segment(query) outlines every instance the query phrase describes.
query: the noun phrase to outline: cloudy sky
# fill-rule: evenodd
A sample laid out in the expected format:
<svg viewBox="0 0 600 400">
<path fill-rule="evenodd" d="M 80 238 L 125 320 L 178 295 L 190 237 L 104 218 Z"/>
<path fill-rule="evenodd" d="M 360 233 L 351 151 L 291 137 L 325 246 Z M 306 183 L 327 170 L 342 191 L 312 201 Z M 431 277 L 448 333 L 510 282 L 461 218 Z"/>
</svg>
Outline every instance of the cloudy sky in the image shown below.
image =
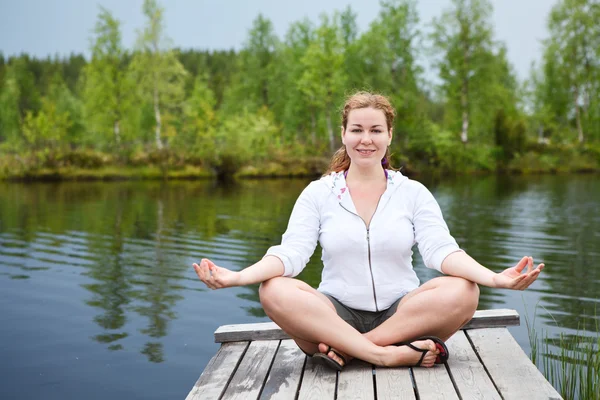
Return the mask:
<svg viewBox="0 0 600 400">
<path fill-rule="evenodd" d="M 165 8 L 167 33 L 176 47 L 203 49 L 239 49 L 245 40 L 253 19 L 261 13 L 272 21 L 278 36 L 283 37 L 290 23 L 306 17 L 317 23 L 319 14 L 324 12 L 329 14 L 350 5 L 358 16 L 359 30 L 364 31 L 379 12 L 378 0 L 302 0 L 298 1 L 272 0 L 158 0 Z M 40 57 L 57 54 L 63 56 L 72 52 L 88 54 L 91 34 L 98 12 L 99 4 L 108 9 L 122 24 L 123 43 L 127 47 L 132 47 L 135 41 L 136 32 L 144 23 L 141 11 L 143 0 L 0 0 L 0 52 L 7 56 L 24 52 Z M 510 62 L 521 79 L 527 77 L 532 61 L 539 60 L 541 51 L 541 40 L 547 36 L 546 23 L 548 13 L 557 0 L 491 0 L 494 6 L 493 22 L 497 39 L 506 43 Z M 418 0 L 418 9 L 423 29 L 427 29 L 428 22 L 450 4 L 450 0 Z"/>
</svg>

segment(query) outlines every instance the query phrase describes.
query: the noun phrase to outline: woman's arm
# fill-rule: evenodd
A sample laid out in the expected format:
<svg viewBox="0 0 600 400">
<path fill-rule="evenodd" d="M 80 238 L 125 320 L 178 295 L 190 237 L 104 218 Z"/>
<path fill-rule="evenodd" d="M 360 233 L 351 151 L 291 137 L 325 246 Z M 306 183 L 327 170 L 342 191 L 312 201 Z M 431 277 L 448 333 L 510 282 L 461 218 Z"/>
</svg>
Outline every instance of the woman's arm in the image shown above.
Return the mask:
<svg viewBox="0 0 600 400">
<path fill-rule="evenodd" d="M 447 256 L 442 263 L 441 269 L 444 274 L 463 278 L 469 280 L 478 284 L 495 288 L 505 288 L 519 290 L 524 290 L 538 277 L 540 272 L 544 268 L 544 264 L 539 264 L 537 268 L 533 268 L 533 259 L 530 257 L 524 257 L 513 267 L 507 269 L 500 273 L 496 273 L 483 266 L 463 251 L 458 251 Z M 526 266 L 528 271 L 522 273 Z"/>
<path fill-rule="evenodd" d="M 284 266 L 280 259 L 274 256 L 267 256 L 258 262 L 240 271 L 233 271 L 218 266 L 208 259 L 202 259 L 200 264 L 193 264 L 195 270 L 200 280 L 206 284 L 210 289 L 217 289 L 235 286 L 240 286 L 249 285 L 262 282 L 277 276 L 281 276 L 284 272 Z"/>
</svg>

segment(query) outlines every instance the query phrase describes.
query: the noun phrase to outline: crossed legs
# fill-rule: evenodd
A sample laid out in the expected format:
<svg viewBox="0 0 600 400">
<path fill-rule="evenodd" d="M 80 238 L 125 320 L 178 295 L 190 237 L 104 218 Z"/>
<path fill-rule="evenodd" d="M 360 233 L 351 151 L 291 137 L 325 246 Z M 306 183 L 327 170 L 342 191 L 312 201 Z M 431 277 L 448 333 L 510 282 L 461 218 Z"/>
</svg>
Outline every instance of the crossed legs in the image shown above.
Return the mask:
<svg viewBox="0 0 600 400">
<path fill-rule="evenodd" d="M 338 316 L 332 303 L 328 298 L 302 281 L 284 277 L 276 277 L 262 283 L 259 291 L 260 299 L 266 314 L 294 339 L 300 348 L 310 354 L 320 351 L 326 351 L 328 345 L 345 355 L 358 358 L 376 365 L 387 366 L 397 366 L 412 365 L 420 358 L 420 354 L 406 347 L 390 346 L 395 343 L 411 340 L 424 335 L 434 335 L 446 340 L 472 318 L 478 304 L 479 290 L 476 284 L 461 278 L 451 277 L 441 277 L 430 280 L 404 297 L 400 303 L 395 314 L 372 331 L 361 334 Z M 426 356 L 423 365 L 428 366 L 433 365 L 435 346 L 430 340 L 416 345 L 421 348 L 429 348 L 431 353 Z M 337 359 L 334 353 L 330 351 L 329 356 Z"/>
</svg>

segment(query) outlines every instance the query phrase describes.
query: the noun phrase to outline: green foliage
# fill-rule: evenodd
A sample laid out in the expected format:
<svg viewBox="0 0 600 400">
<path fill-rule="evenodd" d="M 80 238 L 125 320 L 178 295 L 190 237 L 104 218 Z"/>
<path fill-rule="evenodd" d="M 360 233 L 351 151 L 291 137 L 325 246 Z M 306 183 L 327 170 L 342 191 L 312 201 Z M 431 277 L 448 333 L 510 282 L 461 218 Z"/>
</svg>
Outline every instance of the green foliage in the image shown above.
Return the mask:
<svg viewBox="0 0 600 400">
<path fill-rule="evenodd" d="M 14 67 L 9 67 L 5 77 L 0 95 L 0 141 L 6 141 L 14 143 L 18 142 L 20 138 L 20 126 L 22 118 L 19 109 L 20 88 L 15 75 Z"/>
<path fill-rule="evenodd" d="M 179 134 L 172 142 L 173 148 L 184 150 L 191 146 L 195 154 L 202 158 L 207 158 L 214 157 L 215 147 L 214 132 L 216 120 L 215 105 L 216 101 L 212 90 L 208 87 L 207 80 L 205 76 L 198 75 L 195 81 L 192 93 L 184 105 L 183 114 L 183 122 L 180 129 Z"/>
<path fill-rule="evenodd" d="M 42 99 L 42 109 L 35 115 L 30 111 L 27 112 L 23 125 L 23 135 L 26 142 L 30 148 L 37 149 L 44 147 L 51 149 L 59 147 L 64 143 L 71 125 L 71 121 L 67 112 L 59 112 L 55 103 L 52 102 L 47 99 Z"/>
<path fill-rule="evenodd" d="M 101 7 L 90 44 L 91 60 L 73 54 L 66 58 L 33 59 L 26 55 L 6 59 L 0 53 L 0 155 L 10 157 L 15 174 L 56 165 L 60 168 L 92 168 L 80 161 L 67 165 L 22 157 L 28 152 L 39 154 L 86 150 L 109 155 L 113 166 L 132 165 L 140 171 L 147 164 L 151 170 L 141 172 L 145 177 L 176 172 L 214 168 L 222 175 L 240 174 L 246 176 L 313 173 L 339 145 L 339 109 L 346 95 L 363 88 L 389 96 L 397 111 L 392 148 L 397 149 L 395 160 L 413 170 L 433 168 L 448 173 L 502 170 L 524 172 L 595 171 L 600 170 L 600 77 L 599 8 L 593 0 L 559 0 L 548 19 L 550 37 L 545 41 L 542 64 L 533 67 L 528 81 L 518 83 L 503 44 L 495 38 L 491 23 L 492 3 L 488 0 L 456 0 L 429 25 L 431 45 L 426 53 L 416 0 L 381 0 L 379 14 L 364 32 L 358 31 L 357 14 L 351 7 L 321 16 L 317 24 L 305 19 L 292 23 L 283 39 L 276 35 L 273 23 L 261 14 L 256 17 L 241 51 L 174 50 L 165 34 L 164 9 L 156 0 L 145 0 L 141 9 L 146 21 L 139 31 L 136 46 L 130 52 L 122 46 L 120 22 L 108 10 Z M 440 85 L 427 82 L 418 61 L 424 57 L 439 71 Z"/>
<path fill-rule="evenodd" d="M 131 75 L 127 70 L 128 56 L 121 44 L 120 22 L 114 18 L 108 10 L 101 8 L 94 31 L 95 35 L 92 45 L 92 61 L 85 66 L 82 76 L 82 92 L 85 120 L 87 131 L 83 143 L 94 144 L 103 149 L 118 149 L 124 140 L 130 139 L 135 128 L 133 107 L 135 102 L 135 85 Z"/>
<path fill-rule="evenodd" d="M 177 135 L 175 124 L 182 111 L 185 93 L 185 81 L 187 77 L 187 72 L 178 60 L 174 51 L 170 49 L 170 40 L 165 36 L 163 19 L 164 9 L 159 6 L 156 0 L 145 0 L 142 8 L 147 21 L 146 27 L 138 33 L 137 50 L 134 54 L 130 67 L 132 78 L 137 84 L 139 100 L 152 105 L 154 113 L 155 132 L 154 139 L 157 149 L 162 149 L 164 145 L 163 135 L 168 141 Z"/>
<path fill-rule="evenodd" d="M 526 139 L 525 124 L 522 120 L 514 121 L 510 120 L 503 109 L 499 109 L 496 114 L 494 125 L 495 144 L 499 149 L 498 160 L 503 168 L 515 155 L 524 151 L 525 149 Z"/>
<path fill-rule="evenodd" d="M 257 114 L 246 111 L 220 121 L 216 129 L 214 138 L 216 147 L 215 158 L 211 161 L 217 168 L 218 174 L 222 176 L 228 175 L 230 176 L 246 164 L 267 159 L 271 151 L 281 147 L 281 139 L 279 135 L 280 130 L 275 124 L 273 115 L 264 107 Z"/>
<path fill-rule="evenodd" d="M 533 81 L 533 102 L 535 106 L 535 120 L 554 138 L 553 132 L 571 132 L 572 136 L 568 139 L 576 140 L 580 143 L 588 139 L 596 140 L 600 138 L 600 67 L 600 55 L 600 7 L 596 0 L 560 0 L 553 8 L 548 20 L 550 38 L 546 41 L 541 71 L 536 71 Z"/>
<path fill-rule="evenodd" d="M 303 72 L 298 83 L 301 92 L 307 104 L 313 113 L 312 119 L 316 117 L 316 113 L 323 112 L 326 125 L 326 139 L 329 144 L 329 150 L 332 154 L 336 146 L 332 123 L 332 113 L 336 103 L 341 100 L 346 79 L 342 67 L 344 62 L 342 33 L 339 27 L 339 15 L 334 16 L 331 21 L 327 15 L 322 15 L 320 25 L 316 30 L 314 39 L 309 45 L 304 56 L 299 60 L 303 68 Z"/>
</svg>

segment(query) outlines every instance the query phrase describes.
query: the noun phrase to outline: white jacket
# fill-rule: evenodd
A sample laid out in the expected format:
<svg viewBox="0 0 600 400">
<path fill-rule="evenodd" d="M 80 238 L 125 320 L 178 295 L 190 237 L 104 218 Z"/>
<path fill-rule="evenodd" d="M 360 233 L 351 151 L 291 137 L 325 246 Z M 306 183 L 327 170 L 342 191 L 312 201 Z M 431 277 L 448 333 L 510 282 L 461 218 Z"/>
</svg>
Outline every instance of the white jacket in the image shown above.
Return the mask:
<svg viewBox="0 0 600 400">
<path fill-rule="evenodd" d="M 323 266 L 322 280 L 318 290 L 331 295 L 347 306 L 355 309 L 371 311 L 385 310 L 403 294 L 418 287 L 420 282 L 412 266 L 412 247 L 416 243 L 426 266 L 441 271 L 441 264 L 448 255 L 460 250 L 455 240 L 450 234 L 439 207 L 433 196 L 425 186 L 404 176 L 399 172 L 388 170 L 387 187 L 380 200 L 368 228 L 362 218 L 358 215 L 348 190 L 343 172 L 333 173 L 309 184 L 297 199 L 281 244 L 269 248 L 266 254 L 276 256 L 284 263 L 284 276 L 293 277 L 298 275 L 306 265 L 314 251 L 318 240 L 321 245 Z"/>
</svg>

